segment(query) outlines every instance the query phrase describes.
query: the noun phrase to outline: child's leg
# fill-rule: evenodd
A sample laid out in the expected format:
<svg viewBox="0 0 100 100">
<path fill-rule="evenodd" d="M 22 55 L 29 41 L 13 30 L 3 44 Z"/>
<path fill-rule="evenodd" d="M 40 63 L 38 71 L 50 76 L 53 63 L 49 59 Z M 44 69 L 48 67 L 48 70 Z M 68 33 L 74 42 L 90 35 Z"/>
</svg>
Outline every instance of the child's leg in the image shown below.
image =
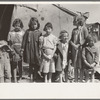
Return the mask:
<svg viewBox="0 0 100 100">
<path fill-rule="evenodd" d="M 0 83 L 4 83 L 4 77 L 0 77 Z"/>
<path fill-rule="evenodd" d="M 47 83 L 47 73 L 44 73 L 44 82 Z"/>
<path fill-rule="evenodd" d="M 87 68 L 85 71 L 86 78 L 85 81 L 88 82 L 89 80 L 89 72 Z"/>
<path fill-rule="evenodd" d="M 23 79 L 22 78 L 22 60 L 18 61 L 18 66 L 19 76 L 19 80 Z"/>
<path fill-rule="evenodd" d="M 49 78 L 48 82 L 51 83 L 52 81 L 52 74 L 53 73 L 49 72 Z"/>
<path fill-rule="evenodd" d="M 94 82 L 94 70 L 91 70 L 90 81 L 90 82 Z"/>
<path fill-rule="evenodd" d="M 74 74 L 75 78 L 75 82 L 78 82 L 78 68 L 74 68 L 74 72 L 75 76 Z"/>
<path fill-rule="evenodd" d="M 5 64 L 4 68 L 5 66 L 4 70 L 4 74 L 5 78 L 4 79 L 6 80 L 3 80 L 7 83 L 10 83 L 11 81 L 11 69 L 10 60 L 8 59 L 6 59 L 4 66 Z"/>
<path fill-rule="evenodd" d="M 60 74 L 60 78 L 59 82 L 62 83 L 62 79 L 63 75 L 62 77 L 62 71 Z"/>
<path fill-rule="evenodd" d="M 32 67 L 33 67 L 31 63 L 29 65 L 29 72 L 30 82 L 33 82 L 33 71 Z"/>
<path fill-rule="evenodd" d="M 65 71 L 65 82 L 68 82 L 68 65 L 64 71 Z"/>
<path fill-rule="evenodd" d="M 11 68 L 12 72 L 12 76 L 13 82 L 17 82 L 17 62 L 12 62 L 12 70 Z"/>
<path fill-rule="evenodd" d="M 83 68 L 80 68 L 80 82 L 83 82 Z"/>
<path fill-rule="evenodd" d="M 11 78 L 9 77 L 10 78 L 5 78 L 5 83 L 11 83 Z"/>
</svg>

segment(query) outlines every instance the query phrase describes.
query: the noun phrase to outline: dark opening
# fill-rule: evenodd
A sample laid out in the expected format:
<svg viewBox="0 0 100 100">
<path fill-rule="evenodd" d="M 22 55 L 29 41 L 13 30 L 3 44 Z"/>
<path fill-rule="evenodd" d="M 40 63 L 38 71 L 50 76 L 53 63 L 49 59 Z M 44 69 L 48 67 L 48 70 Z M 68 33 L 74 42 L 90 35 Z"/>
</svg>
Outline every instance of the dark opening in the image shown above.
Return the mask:
<svg viewBox="0 0 100 100">
<path fill-rule="evenodd" d="M 10 29 L 11 20 L 13 11 L 14 5 L 0 5 L 0 40 L 7 40 L 8 33 Z"/>
</svg>

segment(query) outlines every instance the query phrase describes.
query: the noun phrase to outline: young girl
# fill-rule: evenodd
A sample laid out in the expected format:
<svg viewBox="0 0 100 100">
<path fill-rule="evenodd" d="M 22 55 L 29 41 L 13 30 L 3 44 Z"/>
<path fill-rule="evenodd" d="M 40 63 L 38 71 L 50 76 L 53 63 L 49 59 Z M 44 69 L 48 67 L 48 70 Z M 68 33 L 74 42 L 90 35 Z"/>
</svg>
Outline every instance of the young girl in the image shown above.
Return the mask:
<svg viewBox="0 0 100 100">
<path fill-rule="evenodd" d="M 27 29 L 23 38 L 22 46 L 23 52 L 23 58 L 24 62 L 29 63 L 29 70 L 30 80 L 31 82 L 35 82 L 37 79 L 38 71 L 40 67 L 39 58 L 40 54 L 39 56 L 39 37 L 43 34 L 39 31 L 40 25 L 38 19 L 34 17 L 32 17 L 29 22 L 29 29 Z"/>
<path fill-rule="evenodd" d="M 48 82 L 51 82 L 52 77 L 52 73 L 56 72 L 55 71 L 55 66 L 53 58 L 56 48 L 57 40 L 57 38 L 52 34 L 53 28 L 52 24 L 48 22 L 45 26 L 44 29 L 44 30 L 46 33 L 46 34 L 40 37 L 40 44 L 41 42 L 40 46 L 41 44 L 40 48 L 41 46 L 41 51 L 42 63 L 40 68 L 40 72 L 43 72 L 44 74 L 44 79 L 46 83 L 47 81 L 48 80 Z M 48 75 L 49 80 L 47 78 Z"/>
<path fill-rule="evenodd" d="M 55 52 L 56 56 L 56 66 L 57 80 L 58 78 L 60 82 L 64 81 L 64 80 L 67 81 L 68 79 L 68 68 L 67 64 L 68 66 L 67 62 L 68 50 L 68 43 L 69 35 L 67 31 L 64 30 L 60 32 L 59 40 L 60 38 L 60 40 L 56 50 L 56 54 Z M 63 80 L 63 79 L 65 75 L 65 79 Z"/>
<path fill-rule="evenodd" d="M 8 42 L 11 48 L 13 49 L 14 53 L 13 57 L 12 58 L 11 64 L 12 78 L 14 82 L 17 82 L 17 70 L 19 73 L 19 82 L 21 80 L 22 76 L 22 61 L 21 46 L 24 33 L 23 28 L 23 24 L 21 20 L 21 19 L 18 18 L 14 20 L 12 25 L 14 28 L 10 33 L 9 31 L 8 38 Z M 18 71 L 17 69 L 18 66 Z"/>
</svg>

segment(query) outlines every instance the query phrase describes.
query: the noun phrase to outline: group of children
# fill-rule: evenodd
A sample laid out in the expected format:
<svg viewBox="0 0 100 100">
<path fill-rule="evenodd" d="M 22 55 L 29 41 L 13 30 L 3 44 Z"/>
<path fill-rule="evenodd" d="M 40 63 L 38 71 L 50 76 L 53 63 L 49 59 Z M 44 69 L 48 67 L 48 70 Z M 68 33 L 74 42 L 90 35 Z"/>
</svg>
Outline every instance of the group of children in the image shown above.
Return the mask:
<svg viewBox="0 0 100 100">
<path fill-rule="evenodd" d="M 27 29 L 24 33 L 23 28 L 23 24 L 21 20 L 20 19 L 16 19 L 14 20 L 13 25 L 14 29 L 8 34 L 8 41 L 2 41 L 6 43 L 7 44 L 3 44 L 1 40 L 0 43 L 0 62 L 1 60 L 0 67 L 0 82 L 19 82 L 22 78 L 22 61 L 29 64 L 29 72 L 30 82 L 34 82 L 38 80 L 38 74 L 42 78 L 45 83 L 49 82 L 50 84 L 52 81 L 59 82 L 69 82 L 69 80 L 75 82 L 81 82 L 85 79 L 86 83 L 89 79 L 89 74 L 94 75 L 94 68 L 98 62 L 98 51 L 94 45 L 94 43 L 91 35 L 89 35 L 87 30 L 82 21 L 77 22 L 77 28 L 73 29 L 71 38 L 69 41 L 69 34 L 66 30 L 62 30 L 59 35 L 59 38 L 53 35 L 53 26 L 49 21 L 44 27 L 45 34 L 43 36 L 42 34 L 39 30 L 40 25 L 38 19 L 34 17 L 32 17 L 29 22 L 29 29 Z"/>
</svg>

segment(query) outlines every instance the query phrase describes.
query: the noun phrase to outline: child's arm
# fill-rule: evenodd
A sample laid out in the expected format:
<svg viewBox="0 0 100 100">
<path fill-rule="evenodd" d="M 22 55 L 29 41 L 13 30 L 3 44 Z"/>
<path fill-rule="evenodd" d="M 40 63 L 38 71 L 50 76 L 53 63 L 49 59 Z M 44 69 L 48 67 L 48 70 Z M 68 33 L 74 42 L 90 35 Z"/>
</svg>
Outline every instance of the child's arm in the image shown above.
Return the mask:
<svg viewBox="0 0 100 100">
<path fill-rule="evenodd" d="M 84 62 L 87 66 L 91 68 L 91 66 L 87 61 L 85 55 L 85 48 L 83 48 L 82 53 L 82 57 Z"/>
<path fill-rule="evenodd" d="M 95 55 L 94 62 L 92 65 L 91 63 L 91 67 L 94 67 L 98 64 L 99 60 L 99 52 L 97 48 L 96 49 Z"/>
</svg>

